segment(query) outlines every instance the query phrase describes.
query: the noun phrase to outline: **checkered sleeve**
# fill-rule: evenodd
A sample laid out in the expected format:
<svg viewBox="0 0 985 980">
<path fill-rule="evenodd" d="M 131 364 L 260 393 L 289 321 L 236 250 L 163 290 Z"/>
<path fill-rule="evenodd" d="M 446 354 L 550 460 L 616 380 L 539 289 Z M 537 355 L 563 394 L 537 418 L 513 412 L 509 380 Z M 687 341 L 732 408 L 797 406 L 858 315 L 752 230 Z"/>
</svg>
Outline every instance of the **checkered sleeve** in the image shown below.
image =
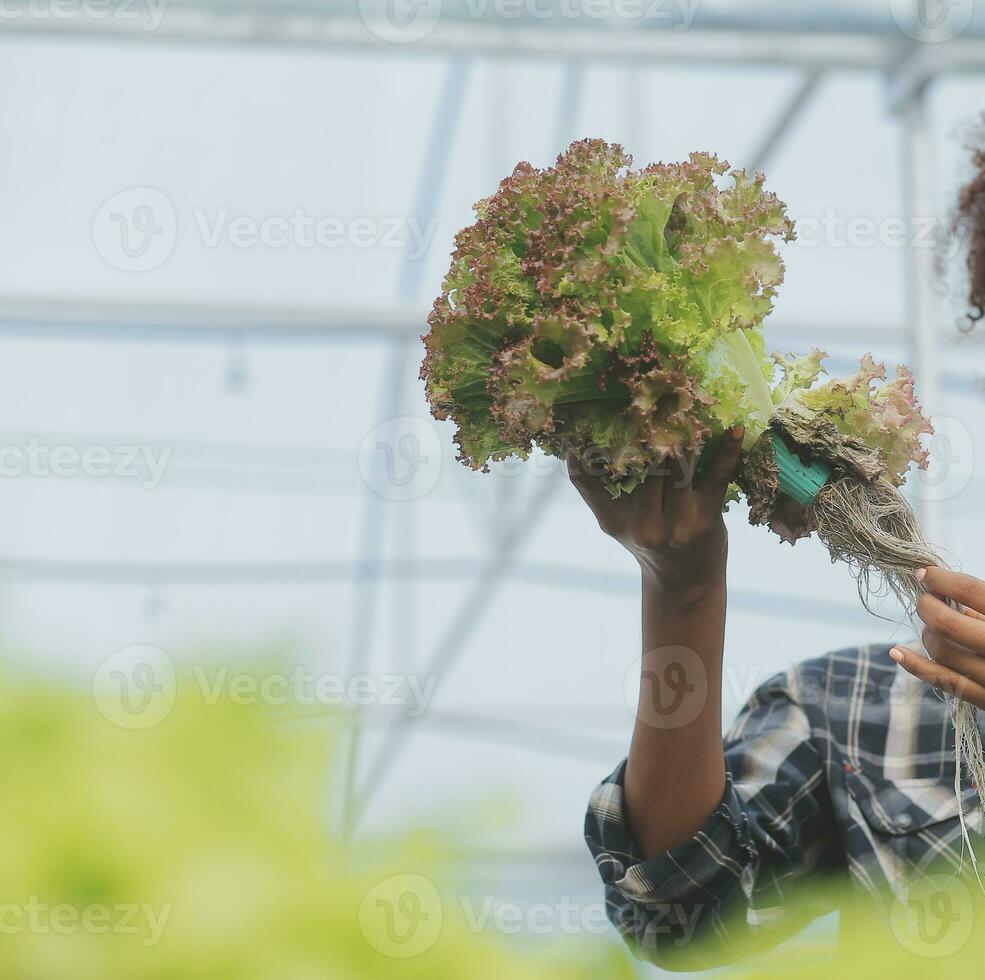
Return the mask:
<svg viewBox="0 0 985 980">
<path fill-rule="evenodd" d="M 586 820 L 586 838 L 604 883 L 608 916 L 638 956 L 670 969 L 704 969 L 734 960 L 745 950 L 774 945 L 828 909 L 816 902 L 789 904 L 791 884 L 822 863 L 837 863 L 832 811 L 823 765 L 803 709 L 791 698 L 784 675 L 764 684 L 744 708 L 725 740 L 726 784 L 720 804 L 692 838 L 644 861 L 633 839 L 625 817 L 623 802 L 624 762 L 593 792 Z"/>
</svg>

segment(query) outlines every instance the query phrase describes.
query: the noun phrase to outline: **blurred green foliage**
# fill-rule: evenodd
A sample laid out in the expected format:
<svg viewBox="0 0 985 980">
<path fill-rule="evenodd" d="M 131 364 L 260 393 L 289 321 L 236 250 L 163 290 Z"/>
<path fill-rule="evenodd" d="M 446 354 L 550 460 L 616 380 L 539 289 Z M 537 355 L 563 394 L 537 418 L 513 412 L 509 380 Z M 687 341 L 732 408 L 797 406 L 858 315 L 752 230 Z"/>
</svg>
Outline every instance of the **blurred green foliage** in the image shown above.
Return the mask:
<svg viewBox="0 0 985 980">
<path fill-rule="evenodd" d="M 595 928 L 552 928 L 517 939 L 523 928 L 480 928 L 465 910 L 454 884 L 461 870 L 452 842 L 425 831 L 344 846 L 327 831 L 334 808 L 330 727 L 221 697 L 212 705 L 191 683 L 179 684 L 173 708 L 148 728 L 120 726 L 90 693 L 8 675 L 0 689 L 0 979 L 5 980 L 356 980 L 379 977 L 470 980 L 623 980 L 637 975 L 627 954 Z M 985 954 L 985 900 L 967 866 L 958 878 L 951 869 L 925 881 L 901 900 L 889 897 L 879 915 L 831 885 L 808 886 L 811 907 L 842 908 L 842 944 L 796 939 L 771 952 L 751 949 L 726 974 L 751 980 L 892 977 L 903 980 L 941 973 L 954 977 L 979 977 Z"/>
<path fill-rule="evenodd" d="M 351 980 L 385 976 L 434 979 L 619 978 L 633 976 L 624 954 L 609 943 L 565 939 L 518 950 L 475 930 L 447 897 L 436 909 L 402 886 L 409 874 L 428 885 L 455 872 L 442 845 L 423 834 L 344 849 L 326 830 L 332 790 L 330 748 L 325 726 L 286 723 L 255 706 L 234 705 L 226 697 L 209 706 L 196 691 L 179 688 L 175 707 L 161 723 L 141 731 L 111 724 L 88 693 L 6 677 L 0 696 L 0 975 L 6 980 Z"/>
</svg>

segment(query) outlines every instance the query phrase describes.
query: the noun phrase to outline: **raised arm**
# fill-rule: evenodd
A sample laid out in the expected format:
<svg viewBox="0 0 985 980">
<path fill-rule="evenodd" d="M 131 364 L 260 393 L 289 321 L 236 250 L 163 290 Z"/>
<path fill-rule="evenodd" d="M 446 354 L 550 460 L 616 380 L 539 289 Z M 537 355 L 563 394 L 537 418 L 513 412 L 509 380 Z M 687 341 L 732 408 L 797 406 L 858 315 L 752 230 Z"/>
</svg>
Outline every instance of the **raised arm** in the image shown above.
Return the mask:
<svg viewBox="0 0 985 980">
<path fill-rule="evenodd" d="M 797 684 L 783 674 L 771 679 L 749 700 L 723 741 L 721 721 L 722 668 L 726 603 L 725 575 L 727 540 L 720 509 L 739 452 L 741 433 L 733 432 L 701 479 L 692 480 L 688 461 L 649 479 L 629 496 L 612 500 L 601 484 L 569 461 L 572 478 L 607 532 L 623 543 L 639 561 L 643 586 L 643 648 L 641 690 L 629 756 L 593 793 L 586 819 L 586 838 L 604 883 L 608 916 L 637 954 L 669 969 L 708 969 L 779 942 L 831 907 L 826 896 L 787 904 L 811 870 L 842 863 L 823 761 L 813 740 L 811 722 L 796 697 Z"/>
<path fill-rule="evenodd" d="M 602 529 L 621 543 L 636 557 L 641 569 L 643 605 L 643 651 L 639 706 L 625 774 L 624 799 L 627 819 L 642 855 L 646 858 L 686 841 L 702 826 L 722 799 L 725 786 L 721 709 L 722 667 L 726 606 L 727 535 L 722 516 L 723 500 L 741 448 L 742 430 L 732 430 L 703 474 L 695 479 L 692 458 L 668 463 L 663 472 L 651 475 L 631 494 L 613 499 L 598 479 L 586 472 L 577 459 L 568 459 L 570 478 L 593 511 Z"/>
</svg>

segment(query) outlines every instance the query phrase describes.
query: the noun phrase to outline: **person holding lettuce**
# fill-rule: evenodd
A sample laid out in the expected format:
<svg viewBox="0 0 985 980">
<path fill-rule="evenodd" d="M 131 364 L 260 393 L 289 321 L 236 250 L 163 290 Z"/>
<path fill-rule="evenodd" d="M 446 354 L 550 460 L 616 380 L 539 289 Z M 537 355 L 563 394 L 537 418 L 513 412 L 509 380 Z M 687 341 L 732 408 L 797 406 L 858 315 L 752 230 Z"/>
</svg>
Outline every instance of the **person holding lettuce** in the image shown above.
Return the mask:
<svg viewBox="0 0 985 980">
<path fill-rule="evenodd" d="M 693 486 L 679 472 L 649 481 L 630 496 L 613 500 L 596 479 L 571 466 L 572 479 L 606 531 L 628 548 L 640 564 L 643 587 L 643 649 L 640 706 L 628 758 L 592 795 L 585 833 L 606 887 L 607 909 L 615 925 L 648 958 L 666 966 L 696 962 L 704 967 L 729 960 L 745 939 L 778 942 L 830 908 L 805 899 L 788 901 L 800 878 L 847 871 L 856 886 L 874 892 L 899 890 L 904 881 L 891 879 L 892 869 L 941 863 L 952 872 L 962 863 L 952 724 L 935 686 L 985 709 L 985 582 L 939 568 L 926 569 L 926 580 L 933 592 L 920 600 L 923 640 L 935 663 L 904 647 L 861 647 L 810 660 L 767 682 L 752 696 L 722 742 L 721 692 L 726 608 L 726 532 L 720 508 L 742 437 L 738 432 L 719 452 L 715 467 Z M 660 680 L 674 681 L 683 650 L 695 651 L 703 666 L 706 683 L 684 692 L 669 714 Z M 963 797 L 972 834 L 982 828 L 974 789 Z M 908 675 L 895 676 L 897 662 L 912 673 L 920 689 L 906 691 Z M 963 605 L 963 613 L 948 607 L 938 595 Z"/>
<path fill-rule="evenodd" d="M 914 374 L 899 364 L 894 378 L 868 353 L 851 376 L 827 378 L 823 352 L 768 356 L 764 328 L 785 273 L 779 244 L 796 238 L 795 225 L 761 173 L 749 175 L 706 151 L 636 169 L 623 147 L 596 138 L 573 142 L 551 168 L 522 161 L 475 210 L 477 220 L 457 234 L 448 272 L 429 316 L 421 374 L 434 418 L 454 421 L 459 460 L 474 470 L 537 451 L 568 461 L 570 475 L 605 530 L 628 548 L 640 564 L 643 586 L 643 660 L 637 721 L 628 758 L 594 794 L 585 826 L 616 926 L 645 956 L 668 965 L 706 966 L 736 957 L 746 940 L 773 943 L 839 903 L 819 881 L 848 878 L 856 895 L 898 902 L 914 877 L 939 864 L 954 873 L 973 867 L 985 800 L 985 749 L 976 712 L 985 702 L 985 584 L 946 571 L 901 490 L 909 467 L 929 464 L 921 438 L 933 430 L 916 397 Z M 760 687 L 722 742 L 720 705 L 726 608 L 724 504 L 745 496 L 750 520 L 790 542 L 812 534 L 855 575 L 863 602 L 881 588 L 923 621 L 931 661 L 910 650 L 871 646 L 806 662 Z M 980 317 L 985 299 L 985 247 L 980 240 L 984 177 L 965 191 L 961 210 L 971 236 L 972 318 Z"/>
<path fill-rule="evenodd" d="M 704 474 L 693 480 L 686 463 L 648 480 L 630 495 L 615 498 L 571 456 L 568 474 L 604 530 L 630 551 L 641 567 L 643 652 L 639 708 L 628 757 L 591 797 L 584 831 L 603 881 L 609 917 L 639 955 L 670 968 L 705 968 L 732 960 L 748 946 L 774 945 L 833 908 L 825 881 L 850 881 L 849 894 L 875 897 L 899 895 L 916 872 L 968 873 L 971 856 L 962 842 L 980 843 L 984 822 L 975 786 L 955 791 L 954 731 L 941 691 L 985 709 L 985 581 L 935 566 L 918 573 L 928 590 L 917 606 L 929 659 L 907 646 L 872 646 L 844 650 L 801 663 L 759 687 L 722 739 L 721 695 L 726 613 L 727 536 L 721 508 L 741 450 L 743 432 L 733 428 Z M 962 193 L 960 215 L 970 234 L 971 320 L 981 319 L 985 297 L 985 152 L 975 156 L 980 175 Z M 688 684 L 694 655 L 700 662 L 703 684 Z"/>
</svg>

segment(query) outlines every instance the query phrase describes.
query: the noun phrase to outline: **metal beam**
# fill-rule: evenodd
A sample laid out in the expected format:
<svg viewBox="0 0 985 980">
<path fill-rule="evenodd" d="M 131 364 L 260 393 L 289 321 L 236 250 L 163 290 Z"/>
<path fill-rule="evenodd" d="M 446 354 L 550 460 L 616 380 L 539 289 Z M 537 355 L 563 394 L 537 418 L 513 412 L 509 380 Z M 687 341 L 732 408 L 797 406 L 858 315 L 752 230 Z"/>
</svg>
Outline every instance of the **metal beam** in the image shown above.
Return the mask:
<svg viewBox="0 0 985 980">
<path fill-rule="evenodd" d="M 826 31 L 769 29 L 739 24 L 727 27 L 695 21 L 686 31 L 659 29 L 622 30 L 599 23 L 592 30 L 501 20 L 497 22 L 442 16 L 425 36 L 408 43 L 394 43 L 374 34 L 370 24 L 352 14 L 293 10 L 288 14 L 272 6 L 257 5 L 247 9 L 201 4 L 170 4 L 154 30 L 138 19 L 106 18 L 7 17 L 0 22 L 0 35 L 77 39 L 140 41 L 150 44 L 201 44 L 234 47 L 277 47 L 325 50 L 367 50 L 390 56 L 430 56 L 435 54 L 546 59 L 586 58 L 625 65 L 633 61 L 684 67 L 725 66 L 785 66 L 803 69 L 890 69 L 899 46 L 899 30 L 882 33 L 852 29 Z M 964 37 L 940 46 L 943 71 L 981 70 L 985 61 L 985 41 Z"/>
<path fill-rule="evenodd" d="M 226 343 L 232 337 L 243 337 L 253 343 L 299 343 L 393 339 L 421 334 L 427 328 L 425 308 L 408 304 L 378 309 L 265 304 L 176 303 L 164 298 L 139 301 L 74 297 L 51 299 L 40 296 L 0 296 L 0 336 L 84 339 L 175 341 Z"/>
<path fill-rule="evenodd" d="M 357 549 L 361 572 L 353 577 L 354 592 L 350 618 L 350 646 L 347 666 L 348 676 L 369 672 L 374 652 L 377 629 L 380 618 L 378 611 L 386 549 L 386 538 L 391 516 L 390 507 L 384 497 L 365 487 L 362 494 L 363 506 Z M 389 349 L 389 362 L 383 376 L 378 420 L 386 420 L 396 417 L 400 410 L 408 374 L 407 365 L 409 346 L 406 341 Z M 341 819 L 343 840 L 348 840 L 352 830 L 353 802 L 362 732 L 362 710 L 357 708 L 353 711 L 343 771 L 342 810 Z"/>
<path fill-rule="evenodd" d="M 581 58 L 624 65 L 634 62 L 692 68 L 738 66 L 792 67 L 804 70 L 843 69 L 890 70 L 898 57 L 900 33 L 891 23 L 882 32 L 832 24 L 828 29 L 762 27 L 752 23 L 723 24 L 698 19 L 685 31 L 663 28 L 621 30 L 619 24 L 594 23 L 592 30 L 508 20 L 494 21 L 443 14 L 425 36 L 408 43 L 394 43 L 373 32 L 373 23 L 348 13 L 294 8 L 288 11 L 270 4 L 224 5 L 200 3 L 168 4 L 156 26 L 136 17 L 32 17 L 25 2 L 23 15 L 10 14 L 0 21 L 0 38 L 30 36 L 49 39 L 142 42 L 148 44 L 365 51 L 399 57 L 445 54 L 543 60 Z M 985 39 L 967 34 L 942 45 L 927 45 L 926 67 L 935 73 L 981 71 L 985 62 Z"/>
<path fill-rule="evenodd" d="M 935 288 L 934 249 L 912 245 L 904 251 L 907 321 L 922 406 L 931 418 L 942 411 L 938 357 L 939 337 Z M 901 127 L 904 206 L 910 229 L 918 227 L 918 223 L 932 221 L 936 213 L 932 193 L 934 187 L 931 136 L 927 119 L 926 100 L 927 86 L 914 89 L 903 110 Z M 943 509 L 937 501 L 918 500 L 917 507 L 923 528 L 929 540 L 947 546 Z"/>
<path fill-rule="evenodd" d="M 523 512 L 504 532 L 495 551 L 471 586 L 468 594 L 446 628 L 427 663 L 419 671 L 423 676 L 445 674 L 467 647 L 468 638 L 490 607 L 530 529 L 540 518 L 561 485 L 560 476 L 545 481 Z M 355 806 L 355 820 L 364 812 L 374 793 L 408 741 L 397 737 L 405 731 L 410 719 L 399 716 L 390 726 L 362 784 Z"/>
<path fill-rule="evenodd" d="M 900 55 L 886 73 L 885 80 L 886 108 L 891 115 L 897 115 L 903 112 L 909 104 L 933 78 L 947 72 L 946 60 L 937 49 L 939 45 L 914 42 L 903 47 Z"/>
<path fill-rule="evenodd" d="M 446 183 L 446 174 L 451 158 L 450 149 L 454 146 L 471 71 L 471 59 L 457 56 L 448 67 L 432 126 L 427 149 L 419 174 L 415 211 L 417 227 L 424 228 L 437 215 L 441 193 Z M 397 290 L 400 300 L 407 302 L 416 301 L 421 285 L 421 278 L 426 265 L 425 255 L 412 260 L 409 250 L 405 250 Z"/>
<path fill-rule="evenodd" d="M 86 586 L 119 585 L 218 586 L 279 585 L 283 586 L 347 584 L 370 572 L 374 566 L 370 562 L 355 560 L 213 561 L 136 561 L 8 558 L 0 560 L 0 582 L 8 584 L 50 584 Z M 591 594 L 636 596 L 639 586 L 637 574 L 601 572 L 565 563 L 521 562 L 508 568 L 511 582 L 537 587 L 581 591 Z M 871 623 L 871 618 L 857 603 L 802 596 L 778 605 L 774 594 L 738 588 L 730 590 L 729 602 L 736 609 L 793 619 Z M 464 582 L 489 574 L 489 561 L 475 558 L 447 559 L 415 559 L 390 559 L 379 571 L 386 581 L 401 581 L 412 575 L 417 582 Z"/>
<path fill-rule="evenodd" d="M 227 343 L 231 337 L 259 344 L 279 344 L 397 340 L 408 335 L 415 338 L 427 329 L 427 306 L 408 301 L 390 306 L 349 308 L 345 307 L 259 304 L 176 303 L 165 298 L 140 300 L 67 296 L 59 299 L 30 295 L 0 296 L 0 337 L 82 340 Z M 854 344 L 879 344 L 899 336 L 907 327 L 893 324 L 798 324 L 772 320 L 766 325 L 773 340 L 812 343 L 829 338 L 841 338 Z"/>
<path fill-rule="evenodd" d="M 800 82 L 751 157 L 749 169 L 754 172 L 763 170 L 766 164 L 775 153 L 783 139 L 787 136 L 792 125 L 813 96 L 823 76 L 823 71 L 814 71 L 806 75 Z"/>
<path fill-rule="evenodd" d="M 383 497 L 366 487 L 363 494 L 364 508 L 358 548 L 359 561 L 367 567 L 367 573 L 356 578 L 350 644 L 349 675 L 367 671 L 373 655 L 383 566 L 386 556 L 386 530 L 391 511 Z M 436 211 L 449 159 L 448 147 L 453 145 L 469 77 L 470 61 L 457 57 L 448 68 L 419 176 L 415 213 L 422 228 Z M 411 335 L 407 334 L 400 344 L 390 350 L 389 367 L 384 377 L 382 403 L 376 420 L 384 421 L 397 417 L 402 407 L 413 349 Z M 355 792 L 362 732 L 362 712 L 358 709 L 353 713 L 343 774 L 342 803 L 342 839 L 349 840 L 354 826 Z M 415 263 L 406 252 L 398 284 L 398 293 L 402 300 L 413 301 L 419 292 L 424 264 L 422 256 Z"/>
</svg>

